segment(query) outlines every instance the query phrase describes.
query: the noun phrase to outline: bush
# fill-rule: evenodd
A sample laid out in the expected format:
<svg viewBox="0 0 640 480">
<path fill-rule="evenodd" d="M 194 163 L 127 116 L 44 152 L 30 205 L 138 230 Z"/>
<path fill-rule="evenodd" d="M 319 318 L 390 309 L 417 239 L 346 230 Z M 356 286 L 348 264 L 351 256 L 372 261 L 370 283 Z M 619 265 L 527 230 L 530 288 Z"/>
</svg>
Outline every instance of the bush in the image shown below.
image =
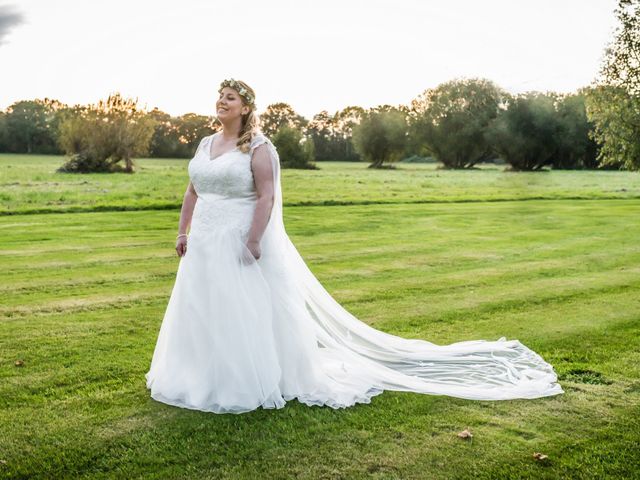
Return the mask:
<svg viewBox="0 0 640 480">
<path fill-rule="evenodd" d="M 383 168 L 384 163 L 396 162 L 400 160 L 405 151 L 407 132 L 406 114 L 395 108 L 381 108 L 367 112 L 358 124 L 353 127 L 353 140 L 354 147 L 361 157 L 370 163 L 369 168 Z"/>
<path fill-rule="evenodd" d="M 428 90 L 412 101 L 412 111 L 411 134 L 419 143 L 424 144 L 430 153 L 447 168 L 455 169 L 472 167 L 476 164 L 490 159 L 494 156 L 489 144 L 484 135 L 485 130 L 492 120 L 496 118 L 500 108 L 508 97 L 504 91 L 491 81 L 483 79 L 460 79 L 447 82 Z"/>
<path fill-rule="evenodd" d="M 510 163 L 510 170 L 541 170 L 545 165 L 550 165 L 558 151 L 557 140 L 561 128 L 559 119 L 554 104 L 555 100 L 554 96 L 535 92 L 530 92 L 515 97 L 510 103 L 507 109 L 501 112 L 488 128 L 485 135 L 489 143 L 505 162 Z"/>
<path fill-rule="evenodd" d="M 313 141 L 310 138 L 303 142 L 304 138 L 302 133 L 296 129 L 285 125 L 278 129 L 271 139 L 277 150 L 280 158 L 282 168 L 315 169 L 319 169 L 312 161 L 314 157 Z"/>
<path fill-rule="evenodd" d="M 138 110 L 135 101 L 123 98 L 118 94 L 110 96 L 105 102 L 101 101 L 96 105 L 71 109 L 61 124 L 59 141 L 62 148 L 71 158 L 57 170 L 61 172 L 113 172 L 122 171 L 130 173 L 134 171 L 133 157 L 148 154 L 148 148 L 154 132 L 155 120 L 144 112 Z M 124 160 L 124 166 L 117 165 Z"/>
</svg>

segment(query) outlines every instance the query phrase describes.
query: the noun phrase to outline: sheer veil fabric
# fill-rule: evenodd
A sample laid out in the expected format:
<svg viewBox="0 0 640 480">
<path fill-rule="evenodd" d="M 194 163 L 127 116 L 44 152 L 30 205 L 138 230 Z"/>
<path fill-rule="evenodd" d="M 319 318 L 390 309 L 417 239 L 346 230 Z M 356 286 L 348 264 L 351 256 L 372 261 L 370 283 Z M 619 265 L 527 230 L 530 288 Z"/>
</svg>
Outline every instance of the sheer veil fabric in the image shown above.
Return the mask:
<svg viewBox="0 0 640 480">
<path fill-rule="evenodd" d="M 359 403 L 370 403 L 372 397 L 386 390 L 402 391 L 480 400 L 531 399 L 563 393 L 552 366 L 517 340 L 477 340 L 438 345 L 425 340 L 403 338 L 377 330 L 352 315 L 331 296 L 312 273 L 290 239 L 284 227 L 280 161 L 276 148 L 264 134 L 256 131 L 247 154 L 235 150 L 210 162 L 209 151 L 213 136 L 203 138 L 190 165 L 190 175 L 199 194 L 190 230 L 188 252 L 180 261 L 175 284 L 160 332 L 147 380 L 153 398 L 168 404 L 217 413 L 242 413 L 258 408 L 282 408 L 288 400 L 296 399 L 304 404 L 342 408 Z M 251 156 L 257 147 L 266 144 L 273 172 L 274 200 L 268 223 L 261 240 L 261 257 L 256 261 L 245 246 L 255 196 L 251 168 Z M 241 266 L 231 258 L 243 258 Z"/>
<path fill-rule="evenodd" d="M 385 333 L 371 327 L 353 316 L 331 296 L 312 273 L 288 236 L 284 227 L 280 161 L 276 148 L 266 136 L 259 134 L 253 140 L 251 150 L 266 142 L 270 153 L 274 181 L 275 199 L 265 237 L 265 248 L 273 249 L 281 260 L 284 273 L 295 288 L 308 313 L 308 327 L 313 328 L 319 349 L 328 349 L 336 359 L 347 359 L 361 366 L 368 381 L 379 390 L 391 390 L 451 396 L 468 399 L 482 400 L 531 399 L 564 393 L 551 366 L 539 355 L 518 341 L 502 337 L 494 341 L 479 340 L 458 342 L 448 345 L 437 345 L 421 339 L 409 339 Z"/>
</svg>

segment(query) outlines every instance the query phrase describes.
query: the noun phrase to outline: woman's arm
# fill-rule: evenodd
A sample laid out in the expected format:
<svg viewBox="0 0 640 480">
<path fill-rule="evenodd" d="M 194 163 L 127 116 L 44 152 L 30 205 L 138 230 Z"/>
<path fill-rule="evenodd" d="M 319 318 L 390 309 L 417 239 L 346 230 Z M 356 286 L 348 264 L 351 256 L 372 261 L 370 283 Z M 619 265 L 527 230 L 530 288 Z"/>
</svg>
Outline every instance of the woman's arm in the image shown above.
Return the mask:
<svg viewBox="0 0 640 480">
<path fill-rule="evenodd" d="M 193 212 L 198 196 L 190 180 L 184 195 L 179 222 L 178 235 L 182 235 L 177 238 L 176 245 L 176 250 L 179 256 L 186 254 L 187 242 L 186 232 L 191 223 Z"/>
<path fill-rule="evenodd" d="M 274 200 L 274 194 L 273 173 L 270 155 L 268 149 L 268 145 L 262 144 L 255 149 L 251 160 L 257 195 L 257 200 L 251 227 L 250 228 L 247 241 L 247 246 L 257 260 L 261 255 L 260 246 L 260 241 L 268 224 Z"/>
<path fill-rule="evenodd" d="M 196 201 L 198 196 L 190 180 L 184 195 L 183 200 L 180 217 L 179 226 L 179 234 L 187 233 L 187 229 L 190 225 Z"/>
</svg>

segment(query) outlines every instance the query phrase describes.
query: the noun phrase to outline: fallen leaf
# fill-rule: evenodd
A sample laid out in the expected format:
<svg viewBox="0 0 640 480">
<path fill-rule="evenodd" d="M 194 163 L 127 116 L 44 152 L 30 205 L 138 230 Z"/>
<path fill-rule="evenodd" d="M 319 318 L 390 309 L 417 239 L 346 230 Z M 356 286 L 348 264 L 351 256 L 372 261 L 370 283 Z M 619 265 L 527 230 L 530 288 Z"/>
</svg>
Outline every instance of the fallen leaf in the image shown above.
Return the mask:
<svg viewBox="0 0 640 480">
<path fill-rule="evenodd" d="M 549 458 L 548 457 L 548 456 L 539 452 L 532 453 L 534 458 L 539 461 L 544 461 Z"/>
<path fill-rule="evenodd" d="M 469 438 L 473 437 L 473 434 L 469 431 L 468 426 L 466 429 L 461 432 L 460 432 L 456 435 L 461 438 Z"/>
</svg>

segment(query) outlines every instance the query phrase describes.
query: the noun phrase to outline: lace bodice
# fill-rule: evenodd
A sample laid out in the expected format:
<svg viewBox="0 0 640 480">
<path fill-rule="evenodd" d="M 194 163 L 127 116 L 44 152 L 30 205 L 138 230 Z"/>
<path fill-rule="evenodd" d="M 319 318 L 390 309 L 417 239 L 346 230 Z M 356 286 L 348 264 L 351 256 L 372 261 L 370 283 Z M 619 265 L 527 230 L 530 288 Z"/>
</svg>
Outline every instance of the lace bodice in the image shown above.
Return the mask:
<svg viewBox="0 0 640 480">
<path fill-rule="evenodd" d="M 249 152 L 244 153 L 236 149 L 224 153 L 213 159 L 209 156 L 213 139 L 216 134 L 203 138 L 194 157 L 189 163 L 188 169 L 190 178 L 199 197 L 211 197 L 238 198 L 255 200 L 256 196 L 255 186 L 250 164 L 251 156 Z"/>
<path fill-rule="evenodd" d="M 210 158 L 211 144 L 219 132 L 203 139 L 188 166 L 189 176 L 198 196 L 192 219 L 191 232 L 231 227 L 239 227 L 243 234 L 247 234 L 251 224 L 257 196 L 251 165 L 251 152 L 244 153 L 237 149 L 222 154 L 212 159 Z"/>
</svg>

